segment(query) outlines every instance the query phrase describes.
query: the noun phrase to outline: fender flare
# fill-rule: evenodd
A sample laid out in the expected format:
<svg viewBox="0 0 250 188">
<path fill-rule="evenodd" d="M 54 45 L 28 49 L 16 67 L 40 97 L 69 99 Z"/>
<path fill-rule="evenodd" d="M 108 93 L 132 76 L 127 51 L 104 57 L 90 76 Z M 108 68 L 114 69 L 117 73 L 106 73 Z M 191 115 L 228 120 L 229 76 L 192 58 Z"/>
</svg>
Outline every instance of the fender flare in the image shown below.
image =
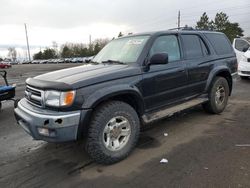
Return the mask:
<svg viewBox="0 0 250 188">
<path fill-rule="evenodd" d="M 81 117 L 80 124 L 78 128 L 78 133 L 77 135 L 78 139 L 83 137 L 81 136 L 86 136 L 88 132 L 88 124 L 91 118 L 93 110 L 97 105 L 109 99 L 110 98 L 121 95 L 128 94 L 132 95 L 136 99 L 140 109 L 139 109 L 142 113 L 144 110 L 144 104 L 142 96 L 138 88 L 134 86 L 131 86 L 123 84 L 119 85 L 108 87 L 103 88 L 96 91 L 85 99 L 85 101 L 82 106 L 83 110 Z M 83 114 L 84 111 L 84 116 Z"/>
<path fill-rule="evenodd" d="M 82 107 L 85 109 L 89 109 L 89 108 L 93 109 L 99 104 L 104 101 L 108 99 L 116 96 L 128 94 L 133 96 L 136 100 L 138 104 L 139 104 L 141 109 L 139 110 L 144 110 L 144 104 L 142 95 L 138 88 L 136 86 L 132 86 L 125 84 L 120 84 L 122 85 L 117 85 L 103 88 L 96 91 L 85 99 L 85 101 Z"/>
<path fill-rule="evenodd" d="M 231 80 L 229 80 L 232 84 L 232 78 L 230 69 L 226 66 L 219 66 L 217 67 L 211 71 L 208 77 L 207 82 L 205 89 L 205 92 L 208 92 L 210 88 L 212 82 L 215 77 L 219 74 L 223 72 L 227 72 L 230 77 Z M 231 87 L 229 82 L 230 92 L 231 95 L 232 85 Z"/>
</svg>

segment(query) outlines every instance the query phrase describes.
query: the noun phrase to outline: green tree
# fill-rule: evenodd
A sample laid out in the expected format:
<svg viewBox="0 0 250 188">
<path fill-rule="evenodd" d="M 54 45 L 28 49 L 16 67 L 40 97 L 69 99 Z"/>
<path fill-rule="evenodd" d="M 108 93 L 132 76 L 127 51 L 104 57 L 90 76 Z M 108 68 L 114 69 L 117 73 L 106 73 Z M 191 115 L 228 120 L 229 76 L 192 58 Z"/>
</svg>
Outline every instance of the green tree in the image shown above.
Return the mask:
<svg viewBox="0 0 250 188">
<path fill-rule="evenodd" d="M 205 11 L 200 18 L 199 22 L 198 20 L 196 24 L 196 29 L 205 30 L 214 30 L 214 21 L 212 20 L 209 21 L 209 18 L 207 14 L 206 13 Z"/>
<path fill-rule="evenodd" d="M 55 50 L 50 48 L 46 48 L 43 52 L 43 56 L 42 54 L 43 59 L 48 59 L 57 58 L 56 51 Z"/>
<path fill-rule="evenodd" d="M 226 27 L 228 23 L 230 23 L 228 19 L 228 17 L 225 13 L 221 12 L 219 13 L 217 13 L 214 20 L 215 30 L 219 31 L 223 31 L 226 30 Z"/>
<path fill-rule="evenodd" d="M 108 38 L 104 39 L 97 39 L 93 41 L 93 51 L 92 55 L 96 55 L 98 52 L 99 54 L 99 52 L 105 45 L 109 43 L 110 39 L 106 39 Z"/>
<path fill-rule="evenodd" d="M 86 47 L 82 47 L 79 54 L 79 57 L 86 57 L 88 52 L 88 48 Z"/>
<path fill-rule="evenodd" d="M 65 46 L 64 44 L 61 51 L 61 55 L 60 56 L 64 58 L 67 58 L 72 57 L 72 52 L 70 48 L 66 43 Z"/>
<path fill-rule="evenodd" d="M 90 44 L 89 45 L 87 53 L 87 56 L 93 56 L 94 54 L 94 44 L 92 43 Z"/>
<path fill-rule="evenodd" d="M 240 24 L 236 22 L 235 23 L 231 23 L 229 20 L 229 18 L 225 13 L 221 12 L 219 13 L 217 13 L 214 20 L 214 27 L 216 31 L 222 32 L 227 35 L 227 36 L 232 43 L 233 39 L 239 37 L 244 36 L 243 33 L 244 32 L 242 28 L 238 25 Z"/>
<path fill-rule="evenodd" d="M 242 28 L 240 26 L 239 28 L 239 23 L 227 23 L 224 31 L 221 31 L 226 34 L 230 41 L 233 42 L 233 39 L 236 38 L 244 36 L 243 33 L 244 32 Z"/>
<path fill-rule="evenodd" d="M 42 51 L 38 51 L 40 52 L 34 54 L 33 57 L 34 60 L 38 60 L 43 59 L 43 55 Z"/>
<path fill-rule="evenodd" d="M 207 30 L 211 29 L 209 28 L 210 24 L 209 25 L 210 21 L 209 23 L 209 18 L 206 13 L 205 11 L 200 18 L 201 19 L 197 22 L 196 29 Z"/>
<path fill-rule="evenodd" d="M 94 45 L 94 54 L 96 54 L 101 50 L 100 45 L 98 42 Z"/>
<path fill-rule="evenodd" d="M 206 13 L 204 12 L 200 19 L 197 23 L 196 27 L 197 29 L 210 30 L 222 32 L 227 35 L 227 36 L 230 40 L 232 42 L 234 38 L 244 36 L 243 33 L 244 32 L 242 28 L 239 25 L 239 23 L 231 23 L 229 20 L 229 18 L 226 13 L 221 12 L 216 14 L 214 20 L 209 21 L 209 19 Z"/>
</svg>

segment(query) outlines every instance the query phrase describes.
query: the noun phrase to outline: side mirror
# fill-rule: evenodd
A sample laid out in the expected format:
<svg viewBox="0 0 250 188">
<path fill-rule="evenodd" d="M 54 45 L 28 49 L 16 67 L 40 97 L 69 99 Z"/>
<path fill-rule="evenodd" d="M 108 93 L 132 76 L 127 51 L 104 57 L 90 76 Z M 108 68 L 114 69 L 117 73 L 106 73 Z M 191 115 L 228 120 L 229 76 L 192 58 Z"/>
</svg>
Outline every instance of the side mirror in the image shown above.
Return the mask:
<svg viewBox="0 0 250 188">
<path fill-rule="evenodd" d="M 243 47 L 242 51 L 245 52 L 249 49 L 249 46 L 247 45 Z"/>
<path fill-rule="evenodd" d="M 166 53 L 157 53 L 153 55 L 150 59 L 149 65 L 156 64 L 167 64 L 168 62 L 168 54 Z"/>
</svg>

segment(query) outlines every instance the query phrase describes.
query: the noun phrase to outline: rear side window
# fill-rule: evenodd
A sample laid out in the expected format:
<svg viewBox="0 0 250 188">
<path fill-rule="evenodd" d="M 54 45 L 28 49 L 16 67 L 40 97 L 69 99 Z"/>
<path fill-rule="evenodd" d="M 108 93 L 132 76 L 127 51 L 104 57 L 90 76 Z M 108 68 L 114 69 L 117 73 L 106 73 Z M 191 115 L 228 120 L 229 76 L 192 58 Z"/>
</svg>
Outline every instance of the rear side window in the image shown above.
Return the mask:
<svg viewBox="0 0 250 188">
<path fill-rule="evenodd" d="M 195 35 L 182 35 L 182 39 L 185 51 L 186 57 L 188 59 L 200 58 L 206 55 L 208 55 L 208 51 L 204 43 L 200 38 L 199 36 Z"/>
<path fill-rule="evenodd" d="M 244 51 L 244 48 L 249 48 L 250 46 L 250 45 L 247 41 L 240 39 L 236 39 L 235 42 L 235 49 L 236 49 L 242 52 Z"/>
<path fill-rule="evenodd" d="M 215 51 L 218 55 L 223 55 L 232 54 L 233 52 L 233 50 L 231 44 L 224 34 L 216 33 L 205 33 L 205 35 L 208 39 L 212 45 Z"/>
</svg>

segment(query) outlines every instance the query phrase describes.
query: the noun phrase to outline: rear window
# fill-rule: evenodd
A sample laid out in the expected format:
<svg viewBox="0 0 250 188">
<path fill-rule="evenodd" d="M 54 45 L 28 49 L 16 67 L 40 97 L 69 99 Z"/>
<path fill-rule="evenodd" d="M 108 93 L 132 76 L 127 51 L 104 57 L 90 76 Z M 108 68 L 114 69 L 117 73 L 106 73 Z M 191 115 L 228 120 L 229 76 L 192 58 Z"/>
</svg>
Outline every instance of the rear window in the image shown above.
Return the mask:
<svg viewBox="0 0 250 188">
<path fill-rule="evenodd" d="M 231 54 L 233 53 L 233 49 L 230 42 L 229 41 L 224 34 L 216 33 L 205 33 L 205 35 L 208 39 L 212 45 L 215 50 L 215 52 L 219 55 L 224 55 Z"/>
</svg>

